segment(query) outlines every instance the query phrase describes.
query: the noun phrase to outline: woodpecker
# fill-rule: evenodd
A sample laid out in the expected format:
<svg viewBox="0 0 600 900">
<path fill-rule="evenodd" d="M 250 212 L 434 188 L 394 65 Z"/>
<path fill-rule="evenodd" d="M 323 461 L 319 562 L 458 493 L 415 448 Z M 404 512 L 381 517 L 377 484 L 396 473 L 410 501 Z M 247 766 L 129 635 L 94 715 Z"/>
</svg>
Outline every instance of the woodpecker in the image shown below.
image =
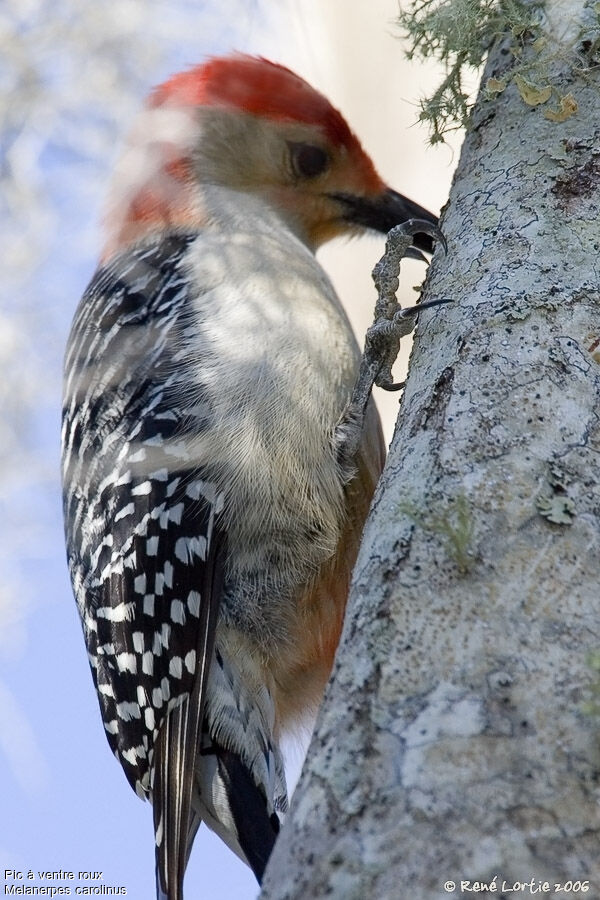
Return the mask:
<svg viewBox="0 0 600 900">
<path fill-rule="evenodd" d="M 135 123 L 113 177 L 108 200 L 102 258 L 75 314 L 66 352 L 62 442 L 65 528 L 69 568 L 107 738 L 135 791 L 153 804 L 158 899 L 182 900 L 184 871 L 200 821 L 205 821 L 252 869 L 260 882 L 288 804 L 280 743 L 282 734 L 318 706 L 339 639 L 349 583 L 363 525 L 385 456 L 379 421 L 367 389 L 360 411 L 351 401 L 361 357 L 347 317 L 314 251 L 328 239 L 370 230 L 384 231 L 415 216 L 424 222 L 412 230 L 412 255 L 431 252 L 436 217 L 386 186 L 341 114 L 319 93 L 287 68 L 260 58 L 235 54 L 211 59 L 171 78 L 153 91 Z"/>
</svg>

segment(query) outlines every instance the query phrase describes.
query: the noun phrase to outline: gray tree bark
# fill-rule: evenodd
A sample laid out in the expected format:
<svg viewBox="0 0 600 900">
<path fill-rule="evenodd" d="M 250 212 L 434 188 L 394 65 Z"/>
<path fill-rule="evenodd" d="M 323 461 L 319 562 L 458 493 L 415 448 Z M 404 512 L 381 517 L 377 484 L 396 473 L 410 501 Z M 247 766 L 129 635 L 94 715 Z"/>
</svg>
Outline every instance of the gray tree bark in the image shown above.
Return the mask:
<svg viewBox="0 0 600 900">
<path fill-rule="evenodd" d="M 261 897 L 267 900 L 328 897 L 343 900 L 433 900 L 438 898 L 519 896 L 600 897 L 600 717 L 593 708 L 598 677 L 590 657 L 600 649 L 600 71 L 597 65 L 582 78 L 566 67 L 552 69 L 553 83 L 563 95 L 573 91 L 580 111 L 560 124 L 546 119 L 541 108 L 526 106 L 512 84 L 492 103 L 478 103 L 470 125 L 442 226 L 450 247 L 446 259 L 437 249 L 424 298 L 451 297 L 457 302 L 421 314 L 397 430 L 364 536 L 336 664 L 289 817 L 274 851 Z M 500 42 L 490 55 L 483 81 L 507 68 L 506 46 Z M 562 4 L 575 30 L 584 13 L 579 5 Z"/>
</svg>

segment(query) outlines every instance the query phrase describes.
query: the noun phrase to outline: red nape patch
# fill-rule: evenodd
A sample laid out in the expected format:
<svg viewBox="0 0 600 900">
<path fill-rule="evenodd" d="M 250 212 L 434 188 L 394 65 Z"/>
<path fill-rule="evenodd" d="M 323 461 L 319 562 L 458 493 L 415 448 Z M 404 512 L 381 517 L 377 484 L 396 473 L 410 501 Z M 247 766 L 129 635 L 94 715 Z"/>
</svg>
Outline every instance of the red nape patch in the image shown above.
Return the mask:
<svg viewBox="0 0 600 900">
<path fill-rule="evenodd" d="M 150 98 L 150 106 L 171 105 L 185 105 L 232 106 L 256 115 L 320 126 L 333 144 L 352 146 L 359 144 L 343 117 L 326 98 L 288 68 L 259 57 L 235 54 L 227 57 L 217 57 L 182 73 L 177 74 L 155 89 Z"/>
</svg>

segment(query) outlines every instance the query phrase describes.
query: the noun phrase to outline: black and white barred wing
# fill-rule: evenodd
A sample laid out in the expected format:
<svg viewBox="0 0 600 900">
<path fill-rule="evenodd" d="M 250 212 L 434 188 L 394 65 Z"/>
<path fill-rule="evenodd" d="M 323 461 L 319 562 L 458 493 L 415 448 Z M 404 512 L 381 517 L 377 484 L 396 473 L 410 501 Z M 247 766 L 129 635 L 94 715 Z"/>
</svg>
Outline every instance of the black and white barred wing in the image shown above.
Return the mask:
<svg viewBox="0 0 600 900">
<path fill-rule="evenodd" d="M 163 888 L 176 892 L 185 867 L 190 802 L 206 684 L 222 584 L 224 547 L 217 525 L 221 500 L 194 461 L 193 440 L 203 429 L 198 406 L 182 399 L 175 361 L 185 339 L 187 280 L 181 264 L 190 238 L 178 237 L 138 250 L 97 273 L 82 300 L 72 327 L 67 353 L 63 435 L 64 510 L 69 565 L 108 740 L 139 796 L 152 796 L 157 834 L 157 861 Z"/>
</svg>

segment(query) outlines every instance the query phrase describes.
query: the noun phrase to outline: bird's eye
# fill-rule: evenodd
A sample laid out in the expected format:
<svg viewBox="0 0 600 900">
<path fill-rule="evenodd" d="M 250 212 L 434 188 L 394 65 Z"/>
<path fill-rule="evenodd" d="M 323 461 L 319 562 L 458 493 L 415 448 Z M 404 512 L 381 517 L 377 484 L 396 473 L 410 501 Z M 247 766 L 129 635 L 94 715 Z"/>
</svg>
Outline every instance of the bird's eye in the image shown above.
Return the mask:
<svg viewBox="0 0 600 900">
<path fill-rule="evenodd" d="M 330 161 L 328 153 L 321 147 L 303 143 L 290 143 L 292 167 L 295 175 L 304 178 L 313 178 L 323 173 L 327 168 Z"/>
</svg>

